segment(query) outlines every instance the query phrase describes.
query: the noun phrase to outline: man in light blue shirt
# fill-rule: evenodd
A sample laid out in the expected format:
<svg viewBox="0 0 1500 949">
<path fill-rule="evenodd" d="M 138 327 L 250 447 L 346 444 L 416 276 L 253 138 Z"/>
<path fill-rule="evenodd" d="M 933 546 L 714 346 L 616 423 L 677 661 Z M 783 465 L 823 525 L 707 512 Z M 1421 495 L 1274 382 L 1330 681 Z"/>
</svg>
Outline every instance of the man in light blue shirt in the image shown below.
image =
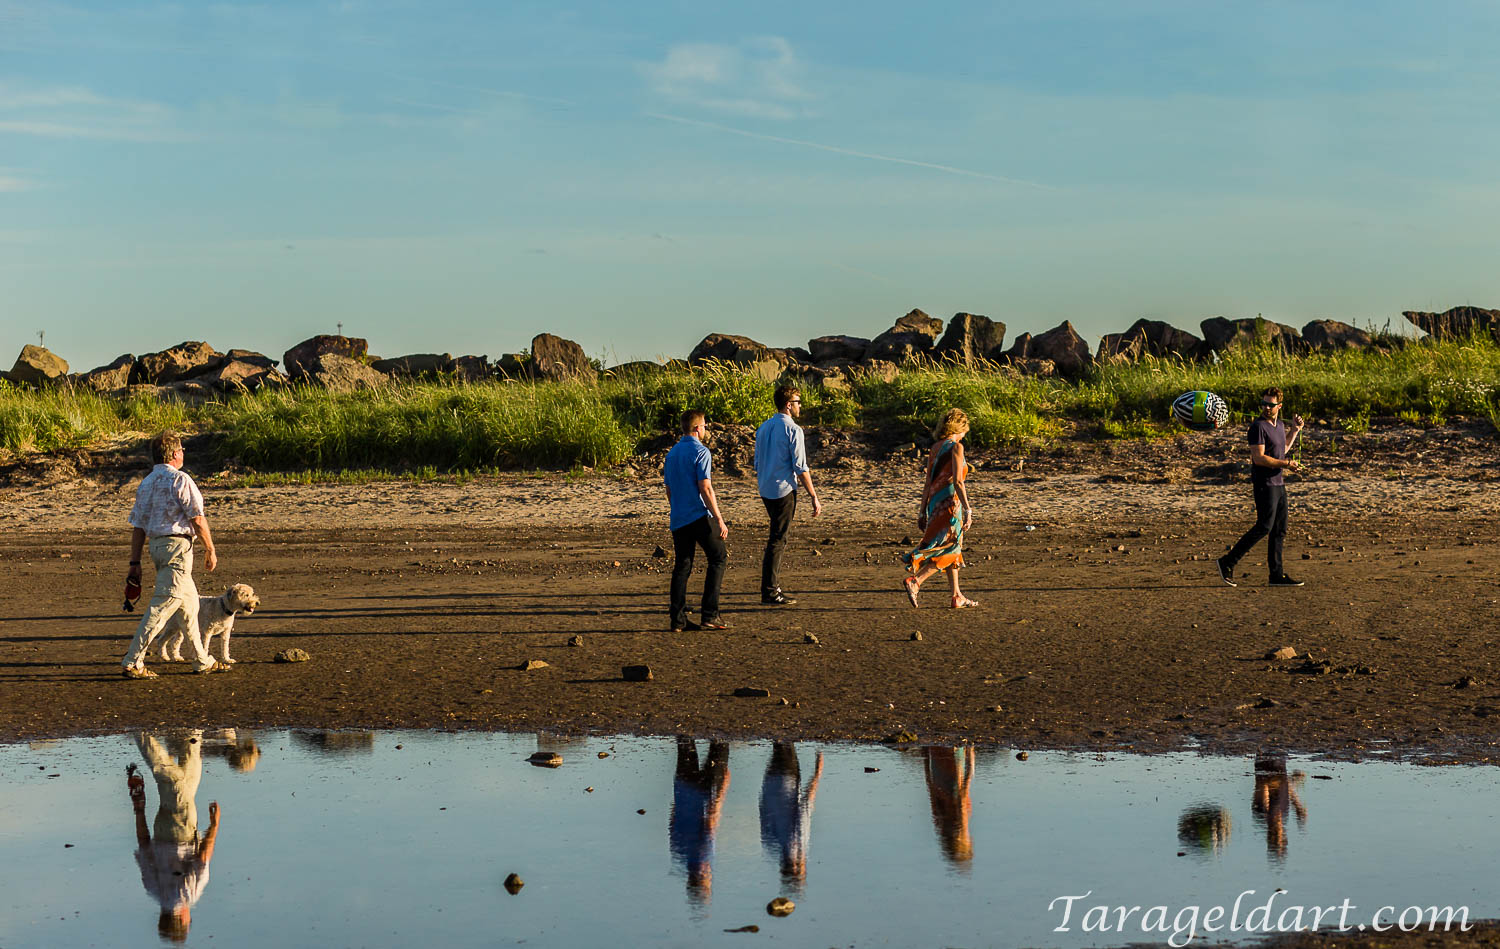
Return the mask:
<svg viewBox="0 0 1500 949">
<path fill-rule="evenodd" d="M 675 560 L 670 589 L 670 628 L 674 632 L 697 628 L 719 630 L 727 629 L 719 614 L 720 587 L 727 562 L 727 526 L 721 514 L 711 482 L 711 453 L 701 440 L 707 430 L 703 411 L 689 410 L 682 417 L 683 435 L 665 457 L 664 478 L 670 509 L 669 525 L 673 536 Z M 701 545 L 708 559 L 699 623 L 693 624 L 687 620 L 686 587 L 693 566 L 695 551 Z"/>
<path fill-rule="evenodd" d="M 812 482 L 807 461 L 803 431 L 794 420 L 799 417 L 802 403 L 800 392 L 795 386 L 784 384 L 775 391 L 774 396 L 777 412 L 757 429 L 754 461 L 760 494 L 767 508 L 770 524 L 770 532 L 763 559 L 762 580 L 762 605 L 792 605 L 796 601 L 781 590 L 779 582 L 779 568 L 796 505 L 798 483 L 806 490 L 813 506 L 813 518 L 821 514 L 821 506 Z"/>
</svg>

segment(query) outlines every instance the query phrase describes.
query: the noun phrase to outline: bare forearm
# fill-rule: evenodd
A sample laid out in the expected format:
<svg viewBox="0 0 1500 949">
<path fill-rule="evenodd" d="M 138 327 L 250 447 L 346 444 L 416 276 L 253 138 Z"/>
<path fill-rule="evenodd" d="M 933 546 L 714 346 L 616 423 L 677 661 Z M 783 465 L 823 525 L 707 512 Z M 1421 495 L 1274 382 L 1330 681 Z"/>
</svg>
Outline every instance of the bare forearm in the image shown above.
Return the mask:
<svg viewBox="0 0 1500 949">
<path fill-rule="evenodd" d="M 131 565 L 138 565 L 141 560 L 146 539 L 145 533 L 143 529 L 137 527 L 132 530 L 130 557 Z"/>
<path fill-rule="evenodd" d="M 720 511 L 714 490 L 709 482 L 705 481 L 700 484 L 700 493 L 706 506 L 716 522 L 722 522 L 723 518 Z"/>
<path fill-rule="evenodd" d="M 193 525 L 197 536 L 202 541 L 206 551 L 211 552 L 215 550 L 213 539 L 206 517 L 200 515 L 191 519 Z"/>
<path fill-rule="evenodd" d="M 798 475 L 798 479 L 800 483 L 809 496 L 809 499 L 816 502 L 817 498 L 810 472 L 803 472 Z"/>
</svg>

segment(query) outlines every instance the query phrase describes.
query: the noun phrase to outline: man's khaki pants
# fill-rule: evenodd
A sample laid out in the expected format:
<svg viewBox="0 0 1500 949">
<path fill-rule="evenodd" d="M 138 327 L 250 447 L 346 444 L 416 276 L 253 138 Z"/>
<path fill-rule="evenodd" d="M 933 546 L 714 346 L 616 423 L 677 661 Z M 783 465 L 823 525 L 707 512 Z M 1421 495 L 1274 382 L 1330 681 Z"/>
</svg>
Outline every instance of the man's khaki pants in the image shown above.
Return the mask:
<svg viewBox="0 0 1500 949">
<path fill-rule="evenodd" d="M 198 671 L 209 668 L 214 664 L 203 645 L 198 623 L 199 596 L 192 578 L 193 556 L 192 542 L 188 538 L 172 536 L 151 537 L 148 546 L 150 555 L 156 568 L 155 585 L 148 609 L 144 613 L 123 663 L 126 668 L 144 666 L 144 658 L 153 644 L 165 631 L 174 619 L 182 624 Z"/>
</svg>

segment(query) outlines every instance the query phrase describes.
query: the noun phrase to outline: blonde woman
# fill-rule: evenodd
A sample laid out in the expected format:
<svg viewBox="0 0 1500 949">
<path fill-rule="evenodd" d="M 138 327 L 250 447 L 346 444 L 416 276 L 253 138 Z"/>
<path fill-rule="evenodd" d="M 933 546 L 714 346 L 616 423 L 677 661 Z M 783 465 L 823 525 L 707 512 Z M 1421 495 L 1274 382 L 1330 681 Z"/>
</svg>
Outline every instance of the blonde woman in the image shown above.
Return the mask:
<svg viewBox="0 0 1500 949">
<path fill-rule="evenodd" d="M 967 497 L 965 482 L 967 471 L 962 442 L 970 427 L 969 419 L 963 409 L 953 408 L 945 414 L 934 431 L 935 443 L 930 451 L 924 491 L 917 526 L 925 532 L 921 542 L 913 551 L 902 556 L 912 575 L 903 580 L 909 601 L 916 608 L 921 584 L 940 570 L 947 573 L 949 581 L 952 607 L 956 609 L 975 607 L 979 604 L 963 595 L 959 586 L 958 570 L 963 566 L 963 536 L 972 524 L 972 508 Z"/>
</svg>

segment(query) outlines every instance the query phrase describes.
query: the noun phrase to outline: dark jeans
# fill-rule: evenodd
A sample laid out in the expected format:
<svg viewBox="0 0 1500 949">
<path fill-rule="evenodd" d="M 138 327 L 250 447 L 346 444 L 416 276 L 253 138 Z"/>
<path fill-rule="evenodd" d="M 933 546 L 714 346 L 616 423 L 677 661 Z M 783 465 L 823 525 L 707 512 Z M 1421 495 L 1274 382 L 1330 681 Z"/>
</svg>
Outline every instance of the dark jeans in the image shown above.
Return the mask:
<svg viewBox="0 0 1500 949">
<path fill-rule="evenodd" d="M 1258 520 L 1239 540 L 1224 558 L 1225 566 L 1232 569 L 1257 542 L 1269 536 L 1267 561 L 1271 580 L 1283 576 L 1283 543 L 1287 528 L 1287 499 L 1284 485 L 1272 485 L 1256 482 L 1254 486 L 1254 497 Z"/>
<path fill-rule="evenodd" d="M 675 556 L 670 592 L 670 615 L 673 626 L 687 622 L 686 596 L 687 582 L 693 567 L 696 547 L 702 547 L 708 560 L 700 616 L 704 620 L 718 619 L 720 588 L 727 561 L 727 548 L 719 533 L 718 524 L 710 517 L 706 515 L 698 520 L 672 531 Z"/>
<path fill-rule="evenodd" d="M 769 536 L 763 558 L 761 590 L 763 596 L 773 595 L 779 588 L 779 569 L 797 502 L 797 492 L 793 491 L 783 498 L 777 499 L 762 498 L 768 512 L 770 525 Z"/>
</svg>

